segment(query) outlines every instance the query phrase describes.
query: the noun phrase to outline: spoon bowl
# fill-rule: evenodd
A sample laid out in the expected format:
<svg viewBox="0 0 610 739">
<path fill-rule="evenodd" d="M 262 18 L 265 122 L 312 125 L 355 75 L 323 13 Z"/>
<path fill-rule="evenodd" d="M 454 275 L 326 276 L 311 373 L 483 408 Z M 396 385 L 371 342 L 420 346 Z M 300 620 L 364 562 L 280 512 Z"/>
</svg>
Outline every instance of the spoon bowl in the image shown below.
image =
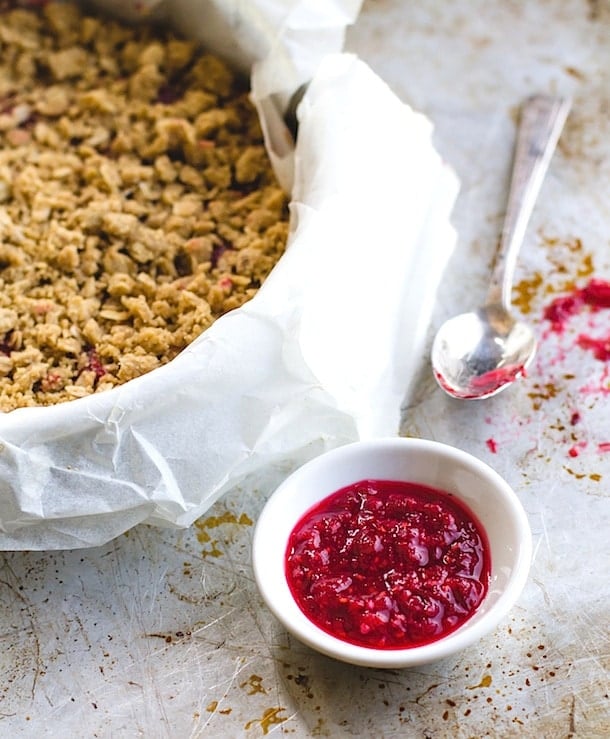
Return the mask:
<svg viewBox="0 0 610 739">
<path fill-rule="evenodd" d="M 432 362 L 437 380 L 443 389 L 454 397 L 462 399 L 481 399 L 493 396 L 524 375 L 536 352 L 536 338 L 527 324 L 515 320 L 501 305 L 483 306 L 475 311 L 461 314 L 445 322 L 437 334 L 432 349 Z"/>
<path fill-rule="evenodd" d="M 433 373 L 440 387 L 451 396 L 462 399 L 483 399 L 494 395 L 508 387 L 524 374 L 536 351 L 536 340 L 532 331 L 527 325 L 516 320 L 511 313 L 511 289 L 516 260 L 534 204 L 571 105 L 567 99 L 538 95 L 527 99 L 522 108 L 505 219 L 487 298 L 483 306 L 472 312 L 462 314 L 449 320 L 441 326 L 433 343 L 431 358 Z"/>
</svg>

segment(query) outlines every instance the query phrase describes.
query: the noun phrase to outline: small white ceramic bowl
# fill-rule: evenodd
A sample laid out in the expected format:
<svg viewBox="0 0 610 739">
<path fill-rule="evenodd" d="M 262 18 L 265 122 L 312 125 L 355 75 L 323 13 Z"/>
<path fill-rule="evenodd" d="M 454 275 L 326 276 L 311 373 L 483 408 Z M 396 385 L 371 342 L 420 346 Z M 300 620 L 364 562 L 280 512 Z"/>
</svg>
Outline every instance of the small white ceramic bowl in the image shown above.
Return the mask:
<svg viewBox="0 0 610 739">
<path fill-rule="evenodd" d="M 430 663 L 458 652 L 493 630 L 509 611 L 522 591 L 528 576 L 532 550 L 530 529 L 526 515 L 516 495 L 507 483 L 490 467 L 466 452 L 438 442 L 408 438 L 389 438 L 348 444 L 321 455 L 305 464 L 286 479 L 269 498 L 258 520 L 253 537 L 253 566 L 257 585 L 268 607 L 289 632 L 305 644 L 326 655 L 356 665 L 380 668 L 400 668 Z M 392 480 L 420 483 L 452 494 L 465 503 L 486 532 L 491 556 L 491 574 L 488 593 L 471 618 L 447 636 L 426 645 L 399 649 L 379 649 L 354 645 L 332 636 L 313 624 L 299 608 L 292 596 L 285 575 L 285 557 L 289 535 L 298 521 L 311 507 L 337 490 L 365 479 Z"/>
</svg>

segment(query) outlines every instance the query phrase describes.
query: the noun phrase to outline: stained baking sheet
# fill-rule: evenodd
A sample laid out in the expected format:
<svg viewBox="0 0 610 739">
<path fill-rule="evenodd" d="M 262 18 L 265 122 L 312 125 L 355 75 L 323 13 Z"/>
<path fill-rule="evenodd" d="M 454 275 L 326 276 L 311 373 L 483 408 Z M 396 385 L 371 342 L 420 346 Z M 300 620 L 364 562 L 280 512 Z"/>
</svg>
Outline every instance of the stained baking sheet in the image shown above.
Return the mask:
<svg viewBox="0 0 610 739">
<path fill-rule="evenodd" d="M 436 146 L 458 174 L 463 186 L 452 217 L 459 236 L 457 250 L 444 279 L 432 328 L 448 315 L 470 307 L 484 292 L 503 211 L 517 106 L 530 91 L 551 90 L 573 95 L 573 108 L 527 234 L 517 273 L 516 303 L 541 338 L 538 359 L 525 380 L 506 393 L 478 404 L 447 399 L 437 388 L 424 357 L 403 415 L 403 433 L 450 442 L 486 460 L 511 482 L 525 506 L 534 533 L 535 557 L 529 583 L 511 615 L 488 637 L 456 657 L 417 670 L 385 672 L 353 668 L 319 656 L 289 638 L 264 608 L 253 583 L 249 550 L 253 523 L 272 486 L 288 472 L 288 465 L 276 467 L 225 496 L 189 530 L 175 533 L 141 526 L 96 550 L 46 553 L 5 553 L 0 561 L 0 611 L 2 619 L 0 730 L 6 736 L 258 737 L 263 735 L 414 737 L 607 737 L 610 733 L 609 667 L 610 547 L 608 365 L 578 344 L 578 334 L 607 335 L 607 312 L 580 313 L 560 336 L 552 333 L 542 314 L 549 301 L 594 277 L 610 278 L 610 4 L 569 1 L 530 3 L 369 0 L 348 37 L 348 48 L 358 52 L 405 99 L 434 121 Z"/>
</svg>

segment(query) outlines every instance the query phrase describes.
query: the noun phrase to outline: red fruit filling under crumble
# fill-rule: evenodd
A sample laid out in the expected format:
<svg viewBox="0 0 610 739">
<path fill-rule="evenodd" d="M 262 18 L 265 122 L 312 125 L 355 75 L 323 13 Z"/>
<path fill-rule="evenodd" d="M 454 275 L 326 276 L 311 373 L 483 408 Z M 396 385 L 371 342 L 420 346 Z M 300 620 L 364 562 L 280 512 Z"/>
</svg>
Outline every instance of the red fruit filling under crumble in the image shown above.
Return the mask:
<svg viewBox="0 0 610 739">
<path fill-rule="evenodd" d="M 291 533 L 285 557 L 285 568 L 288 585 L 299 607 L 312 622 L 331 635 L 357 645 L 382 649 L 408 648 L 433 642 L 455 630 L 471 617 L 487 593 L 490 574 L 490 553 L 485 534 L 471 513 L 450 494 L 429 487 L 407 482 L 366 480 L 344 488 L 327 497 L 303 516 Z"/>
</svg>

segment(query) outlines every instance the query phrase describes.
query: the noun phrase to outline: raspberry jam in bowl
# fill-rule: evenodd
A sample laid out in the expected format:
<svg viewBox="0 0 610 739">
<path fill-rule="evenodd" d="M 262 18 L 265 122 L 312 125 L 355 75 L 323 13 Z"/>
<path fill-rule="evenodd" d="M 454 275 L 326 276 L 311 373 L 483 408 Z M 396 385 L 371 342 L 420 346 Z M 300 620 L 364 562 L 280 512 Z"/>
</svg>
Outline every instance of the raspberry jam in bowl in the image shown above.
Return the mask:
<svg viewBox="0 0 610 739">
<path fill-rule="evenodd" d="M 268 500 L 257 522 L 253 542 L 253 563 L 256 582 L 267 605 L 284 627 L 302 642 L 328 656 L 360 666 L 399 668 L 432 662 L 458 652 L 493 630 L 514 604 L 527 580 L 531 556 L 531 536 L 527 517 L 515 493 L 495 471 L 475 457 L 448 445 L 419 439 L 391 438 L 349 444 L 312 459 L 287 478 Z"/>
</svg>

